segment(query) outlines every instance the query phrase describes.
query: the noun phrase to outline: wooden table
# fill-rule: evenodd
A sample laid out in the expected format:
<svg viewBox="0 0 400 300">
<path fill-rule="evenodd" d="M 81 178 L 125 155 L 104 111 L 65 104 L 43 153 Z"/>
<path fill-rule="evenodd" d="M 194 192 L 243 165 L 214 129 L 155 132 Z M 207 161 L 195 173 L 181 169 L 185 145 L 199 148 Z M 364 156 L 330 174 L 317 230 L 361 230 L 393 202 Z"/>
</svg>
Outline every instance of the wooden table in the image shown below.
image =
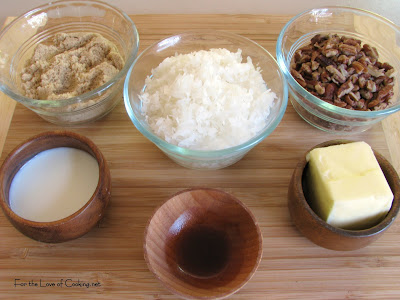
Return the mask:
<svg viewBox="0 0 400 300">
<path fill-rule="evenodd" d="M 242 160 L 231 167 L 215 171 L 196 171 L 179 167 L 139 133 L 130 121 L 121 102 L 107 117 L 94 123 L 69 129 L 87 136 L 97 144 L 109 162 L 112 178 L 112 202 L 104 218 L 96 228 L 82 238 L 61 244 L 46 244 L 34 241 L 22 235 L 0 214 L 0 299 L 25 298 L 33 299 L 90 299 L 176 299 L 149 272 L 143 258 L 143 233 L 147 220 L 157 206 L 176 191 L 195 186 L 205 186 L 223 189 L 237 196 L 252 210 L 259 222 L 264 239 L 262 261 L 255 275 L 242 290 L 230 297 L 234 299 L 400 299 L 400 220 L 395 221 L 382 238 L 366 248 L 350 252 L 337 252 L 318 247 L 301 235 L 291 223 L 287 207 L 287 189 L 291 174 L 301 155 L 313 145 L 330 139 L 346 137 L 327 134 L 308 125 L 297 115 L 290 104 L 278 128 Z M 274 54 L 277 36 L 290 16 L 244 15 L 132 15 L 140 34 L 140 51 L 163 37 L 190 29 L 223 29 L 251 38 Z M 14 146 L 39 132 L 61 128 L 44 121 L 21 105 L 1 94 L 0 101 L 0 152 L 5 140 L 1 163 Z M 399 132 L 400 116 L 395 115 L 364 133 L 352 136 L 353 140 L 364 140 L 392 161 L 399 172 L 400 168 Z M 95 285 L 90 287 L 79 286 L 78 281 Z"/>
</svg>

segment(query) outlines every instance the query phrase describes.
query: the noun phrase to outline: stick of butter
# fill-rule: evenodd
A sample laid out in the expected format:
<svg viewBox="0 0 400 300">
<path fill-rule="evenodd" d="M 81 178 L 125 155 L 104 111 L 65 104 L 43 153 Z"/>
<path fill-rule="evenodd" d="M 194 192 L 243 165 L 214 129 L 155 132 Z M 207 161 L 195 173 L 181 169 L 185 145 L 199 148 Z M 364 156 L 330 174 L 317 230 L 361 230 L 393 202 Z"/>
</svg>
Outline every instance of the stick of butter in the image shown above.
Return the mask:
<svg viewBox="0 0 400 300">
<path fill-rule="evenodd" d="M 310 200 L 310 205 L 315 212 L 330 225 L 345 229 L 365 229 L 375 225 L 387 214 L 391 207 L 393 199 L 393 194 L 380 167 L 371 147 L 366 142 L 355 142 L 314 149 L 307 154 L 306 158 L 309 163 L 307 178 Z"/>
</svg>

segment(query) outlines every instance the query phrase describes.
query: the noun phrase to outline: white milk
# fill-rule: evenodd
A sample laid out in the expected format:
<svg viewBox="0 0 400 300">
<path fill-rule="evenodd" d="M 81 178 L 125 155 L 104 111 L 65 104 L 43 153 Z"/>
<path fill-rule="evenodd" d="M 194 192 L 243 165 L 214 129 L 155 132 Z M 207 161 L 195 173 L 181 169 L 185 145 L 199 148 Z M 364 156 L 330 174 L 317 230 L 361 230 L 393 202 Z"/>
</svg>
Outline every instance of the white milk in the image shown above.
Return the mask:
<svg viewBox="0 0 400 300">
<path fill-rule="evenodd" d="M 43 151 L 27 162 L 16 174 L 11 184 L 9 193 L 10 205 L 11 209 L 18 215 L 23 218 L 33 221 L 44 222 L 55 221 L 69 216 L 77 211 L 85 205 L 93 194 L 98 183 L 99 175 L 99 167 L 96 159 L 86 152 L 75 148 L 60 147 Z"/>
</svg>

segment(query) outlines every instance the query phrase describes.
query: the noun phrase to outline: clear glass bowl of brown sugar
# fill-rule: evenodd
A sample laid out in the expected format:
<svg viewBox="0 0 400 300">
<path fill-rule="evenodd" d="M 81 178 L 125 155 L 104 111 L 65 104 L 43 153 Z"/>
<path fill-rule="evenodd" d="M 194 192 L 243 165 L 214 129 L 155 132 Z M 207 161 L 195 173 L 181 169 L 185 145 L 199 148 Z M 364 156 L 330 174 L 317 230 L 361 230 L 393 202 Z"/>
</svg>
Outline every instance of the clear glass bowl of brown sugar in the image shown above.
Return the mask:
<svg viewBox="0 0 400 300">
<path fill-rule="evenodd" d="M 107 3 L 93 0 L 79 1 L 66 1 L 62 0 L 46 4 L 30 10 L 13 21 L 0 32 L 0 90 L 25 106 L 47 121 L 64 126 L 86 123 L 100 119 L 111 111 L 122 99 L 123 83 L 127 72 L 137 55 L 139 44 L 139 36 L 135 25 L 125 13 Z"/>
</svg>

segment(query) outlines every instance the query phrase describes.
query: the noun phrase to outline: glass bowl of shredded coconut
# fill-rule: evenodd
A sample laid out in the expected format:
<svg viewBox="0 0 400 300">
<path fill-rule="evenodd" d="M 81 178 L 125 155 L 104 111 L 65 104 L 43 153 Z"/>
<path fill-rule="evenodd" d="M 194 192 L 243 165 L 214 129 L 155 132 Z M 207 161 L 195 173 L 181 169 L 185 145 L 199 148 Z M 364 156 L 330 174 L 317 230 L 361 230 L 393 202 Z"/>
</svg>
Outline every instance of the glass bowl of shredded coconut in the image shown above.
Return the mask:
<svg viewBox="0 0 400 300">
<path fill-rule="evenodd" d="M 139 45 L 139 36 L 135 25 L 127 15 L 118 9 L 104 2 L 94 0 L 78 1 L 62 0 L 48 3 L 33 9 L 17 18 L 0 32 L 0 90 L 9 96 L 27 107 L 49 122 L 62 125 L 73 125 L 94 121 L 106 115 L 122 100 L 123 84 L 127 72 L 136 57 Z"/>
<path fill-rule="evenodd" d="M 261 46 L 245 37 L 225 32 L 200 32 L 188 32 L 166 38 L 154 44 L 142 52 L 135 61 L 127 75 L 124 88 L 124 99 L 127 112 L 133 123 L 142 134 L 160 148 L 169 157 L 182 166 L 195 169 L 220 169 L 233 164 L 239 160 L 251 149 L 267 137 L 278 125 L 286 109 L 288 97 L 286 82 L 274 58 Z"/>
</svg>

